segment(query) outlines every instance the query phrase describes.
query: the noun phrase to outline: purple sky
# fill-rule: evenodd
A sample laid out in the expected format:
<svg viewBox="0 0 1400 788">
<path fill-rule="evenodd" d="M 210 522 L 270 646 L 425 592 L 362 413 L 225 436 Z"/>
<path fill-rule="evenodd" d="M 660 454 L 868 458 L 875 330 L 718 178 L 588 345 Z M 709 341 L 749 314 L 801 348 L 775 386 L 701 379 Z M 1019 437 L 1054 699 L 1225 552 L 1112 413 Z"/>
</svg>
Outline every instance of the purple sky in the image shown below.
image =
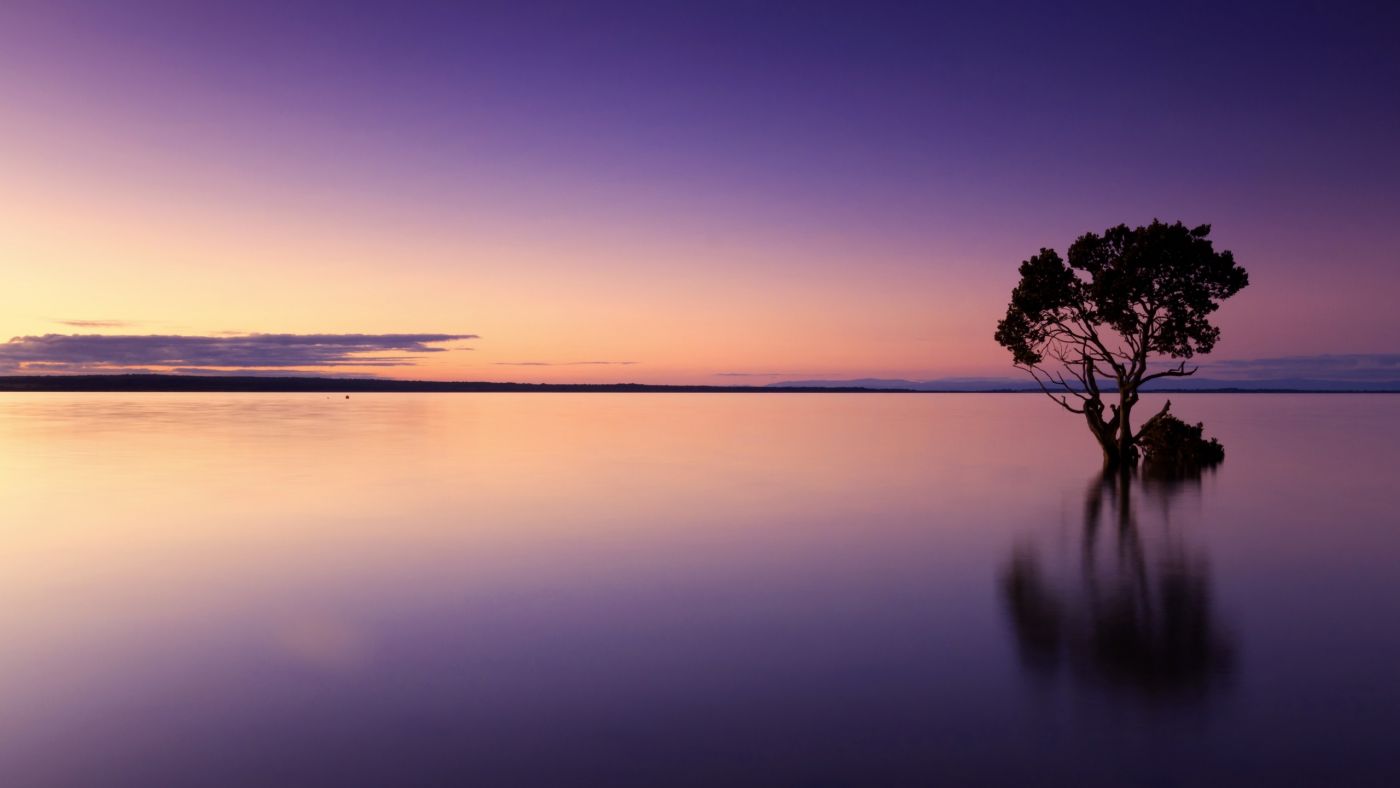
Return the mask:
<svg viewBox="0 0 1400 788">
<path fill-rule="evenodd" d="M 990 339 L 1021 258 L 1119 222 L 1204 221 L 1250 272 L 1253 285 L 1220 312 L 1225 335 L 1216 356 L 1254 358 L 1333 353 L 1388 353 L 1400 348 L 1400 100 L 1399 12 L 1384 4 L 1130 4 L 842 3 L 77 3 L 9 1 L 0 10 L 0 165 L 9 171 L 0 261 L 35 284 L 0 296 L 0 334 L 41 337 L 75 321 L 154 322 L 140 334 L 296 333 L 481 334 L 474 353 L 435 353 L 433 376 L 703 381 L 732 372 L 908 377 L 1005 372 L 1010 360 Z"/>
</svg>

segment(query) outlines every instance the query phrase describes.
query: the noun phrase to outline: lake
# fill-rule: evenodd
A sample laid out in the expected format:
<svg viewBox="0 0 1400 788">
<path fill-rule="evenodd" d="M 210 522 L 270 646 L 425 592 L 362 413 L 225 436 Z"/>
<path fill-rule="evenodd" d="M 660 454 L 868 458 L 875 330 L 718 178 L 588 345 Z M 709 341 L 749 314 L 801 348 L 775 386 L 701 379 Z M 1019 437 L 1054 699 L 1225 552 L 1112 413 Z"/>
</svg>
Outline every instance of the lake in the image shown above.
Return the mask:
<svg viewBox="0 0 1400 788">
<path fill-rule="evenodd" d="M 1097 450 L 1082 422 L 1037 395 L 686 394 L 0 394 L 0 786 L 482 785 L 487 786 L 1400 785 L 1400 484 L 1400 395 L 1173 395 L 1173 412 L 1223 440 L 1226 463 L 1197 481 L 1101 483 Z M 1163 399 L 1152 394 L 1138 408 L 1147 417 Z"/>
</svg>

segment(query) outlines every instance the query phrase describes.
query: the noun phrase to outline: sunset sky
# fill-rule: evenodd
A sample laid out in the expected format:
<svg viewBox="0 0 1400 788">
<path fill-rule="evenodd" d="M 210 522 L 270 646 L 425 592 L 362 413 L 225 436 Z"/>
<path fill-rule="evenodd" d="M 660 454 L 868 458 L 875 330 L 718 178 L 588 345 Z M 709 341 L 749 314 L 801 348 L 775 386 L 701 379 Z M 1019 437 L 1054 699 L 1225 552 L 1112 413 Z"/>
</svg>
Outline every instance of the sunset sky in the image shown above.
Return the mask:
<svg viewBox="0 0 1400 788">
<path fill-rule="evenodd" d="M 1399 14 L 1385 4 L 1107 4 L 1070 10 L 1040 3 L 628 3 L 86 2 L 4 0 L 0 23 L 0 343 L 0 372 L 150 369 L 306 370 L 429 379 L 760 384 L 781 379 L 1013 375 L 1008 354 L 991 339 L 1022 259 L 1088 231 L 1160 219 L 1213 224 L 1213 238 L 1250 271 L 1251 286 L 1222 308 L 1216 357 L 1247 368 L 1256 360 L 1344 353 L 1385 360 L 1400 350 L 1400 81 Z"/>
</svg>

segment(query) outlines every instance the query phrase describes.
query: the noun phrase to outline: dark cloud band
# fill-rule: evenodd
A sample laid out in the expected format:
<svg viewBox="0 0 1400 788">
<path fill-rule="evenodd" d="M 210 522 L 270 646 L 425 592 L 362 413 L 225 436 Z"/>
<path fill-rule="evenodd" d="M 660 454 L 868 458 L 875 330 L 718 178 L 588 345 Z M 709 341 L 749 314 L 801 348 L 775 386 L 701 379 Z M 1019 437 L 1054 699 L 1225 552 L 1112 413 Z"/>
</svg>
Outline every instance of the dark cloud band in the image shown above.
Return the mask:
<svg viewBox="0 0 1400 788">
<path fill-rule="evenodd" d="M 412 365 L 423 354 L 442 352 L 447 348 L 431 346 L 445 342 L 478 338 L 472 334 L 255 334 L 227 336 L 56 334 L 16 337 L 0 346 L 0 369 L 25 369 L 33 371 L 122 370 L 157 367 L 176 368 L 240 369 L 314 367 L 379 367 Z"/>
<path fill-rule="evenodd" d="M 1210 360 L 1202 363 L 1200 375 L 1232 379 L 1249 380 L 1287 378 L 1304 378 L 1326 380 L 1363 382 L 1400 380 L 1400 353 L 1368 353 L 1364 354 L 1323 354 L 1241 359 Z"/>
</svg>

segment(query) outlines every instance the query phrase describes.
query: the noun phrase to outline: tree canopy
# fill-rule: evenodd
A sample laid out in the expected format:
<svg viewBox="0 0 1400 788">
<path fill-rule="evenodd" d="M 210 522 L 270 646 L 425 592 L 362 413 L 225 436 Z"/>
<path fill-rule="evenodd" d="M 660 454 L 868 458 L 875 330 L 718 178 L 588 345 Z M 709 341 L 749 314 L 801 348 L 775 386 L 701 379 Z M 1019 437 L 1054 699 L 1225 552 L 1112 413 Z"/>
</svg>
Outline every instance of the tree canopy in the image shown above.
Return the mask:
<svg viewBox="0 0 1400 788">
<path fill-rule="evenodd" d="M 1071 412 L 1084 414 L 1110 465 L 1136 461 L 1135 436 L 1128 416 L 1142 384 L 1156 378 L 1190 376 L 1185 360 L 1212 351 L 1221 331 L 1209 320 L 1222 302 L 1248 285 L 1248 275 L 1228 251 L 1216 251 L 1210 239 L 1210 224 L 1189 228 L 1180 222 L 1169 224 L 1154 220 L 1150 225 L 1133 228 L 1121 224 L 1100 234 L 1086 233 L 1069 246 L 1066 260 L 1049 247 L 1024 262 L 1005 317 L 998 324 L 995 339 L 1012 353 L 1015 365 L 1029 372 L 1052 399 Z M 1103 394 L 1110 386 L 1119 393 L 1119 402 L 1108 405 L 1111 415 L 1105 418 Z M 1152 368 L 1154 360 L 1178 360 L 1175 366 Z"/>
</svg>

